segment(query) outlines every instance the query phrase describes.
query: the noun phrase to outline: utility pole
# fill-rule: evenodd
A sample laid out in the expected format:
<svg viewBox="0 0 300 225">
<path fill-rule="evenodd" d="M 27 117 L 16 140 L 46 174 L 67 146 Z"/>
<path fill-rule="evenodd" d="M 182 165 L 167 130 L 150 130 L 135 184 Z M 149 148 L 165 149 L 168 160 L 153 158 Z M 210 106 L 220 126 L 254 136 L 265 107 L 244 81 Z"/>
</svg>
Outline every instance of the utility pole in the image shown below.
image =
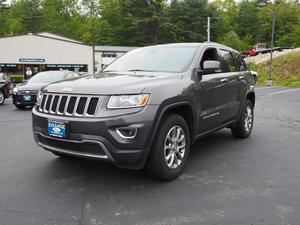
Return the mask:
<svg viewBox="0 0 300 225">
<path fill-rule="evenodd" d="M 272 10 L 272 33 L 271 44 L 270 61 L 269 73 L 267 82 L 267 86 L 272 86 L 272 64 L 273 56 L 274 40 L 275 24 L 275 12 L 276 11 Z"/>
<path fill-rule="evenodd" d="M 206 18 L 208 19 L 207 22 L 207 41 L 210 42 L 210 17 Z"/>
</svg>

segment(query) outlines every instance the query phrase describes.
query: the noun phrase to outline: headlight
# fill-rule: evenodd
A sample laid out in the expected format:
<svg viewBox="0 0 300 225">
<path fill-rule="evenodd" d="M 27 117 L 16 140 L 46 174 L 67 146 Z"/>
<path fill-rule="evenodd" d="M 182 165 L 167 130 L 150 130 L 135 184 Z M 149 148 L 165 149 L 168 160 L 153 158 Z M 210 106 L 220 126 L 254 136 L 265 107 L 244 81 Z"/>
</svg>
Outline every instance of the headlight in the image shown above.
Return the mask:
<svg viewBox="0 0 300 225">
<path fill-rule="evenodd" d="M 43 95 L 43 93 L 40 89 L 37 94 L 37 105 L 40 105 L 42 101 Z"/>
<path fill-rule="evenodd" d="M 13 89 L 13 94 L 17 94 L 18 92 L 18 88 L 16 87 L 14 88 Z"/>
<path fill-rule="evenodd" d="M 149 94 L 141 94 L 139 95 L 127 95 L 111 96 L 109 101 L 108 104 L 107 108 L 112 109 L 128 108 L 141 107 L 145 106 L 147 103 L 149 98 Z"/>
</svg>

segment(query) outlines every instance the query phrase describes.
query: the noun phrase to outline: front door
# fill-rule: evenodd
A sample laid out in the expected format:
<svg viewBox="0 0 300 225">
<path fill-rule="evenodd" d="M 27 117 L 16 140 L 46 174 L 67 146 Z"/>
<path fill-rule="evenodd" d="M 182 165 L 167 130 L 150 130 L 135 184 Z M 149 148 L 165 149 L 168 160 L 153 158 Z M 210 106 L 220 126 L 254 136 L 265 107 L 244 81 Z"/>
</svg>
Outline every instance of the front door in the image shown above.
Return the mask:
<svg viewBox="0 0 300 225">
<path fill-rule="evenodd" d="M 202 75 L 201 80 L 198 84 L 197 88 L 198 96 L 198 101 L 200 106 L 199 122 L 199 134 L 201 134 L 216 128 L 222 125 L 226 121 L 225 114 L 227 105 L 226 104 L 226 95 L 228 92 L 227 86 L 228 80 L 225 74 L 221 70 L 213 73 L 209 74 Z M 221 62 L 218 52 L 216 48 L 209 48 L 205 50 L 200 63 L 200 68 L 203 68 L 203 62 L 207 60 L 212 60 Z"/>
</svg>

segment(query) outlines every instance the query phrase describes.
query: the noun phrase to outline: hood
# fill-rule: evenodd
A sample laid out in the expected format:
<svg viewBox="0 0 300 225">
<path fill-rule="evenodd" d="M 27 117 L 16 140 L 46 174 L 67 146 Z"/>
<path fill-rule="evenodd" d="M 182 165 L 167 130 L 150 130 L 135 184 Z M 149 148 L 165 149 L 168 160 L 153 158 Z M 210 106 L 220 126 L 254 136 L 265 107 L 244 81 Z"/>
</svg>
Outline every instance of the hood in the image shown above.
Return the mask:
<svg viewBox="0 0 300 225">
<path fill-rule="evenodd" d="M 50 84 L 44 87 L 43 91 L 50 92 L 62 93 L 64 92 L 78 94 L 86 94 L 105 95 L 128 94 L 137 94 L 142 92 L 147 87 L 155 85 L 155 83 L 160 84 L 165 82 L 169 83 L 173 80 L 176 81 L 182 78 L 182 74 L 176 73 L 169 73 L 139 72 L 129 72 L 127 73 L 103 73 L 97 74 L 76 78 L 70 80 L 66 80 Z"/>
<path fill-rule="evenodd" d="M 42 83 L 29 83 L 25 82 L 25 83 L 20 84 L 15 87 L 17 87 L 19 91 L 27 90 L 36 91 L 40 90 L 42 87 L 43 86 L 46 84 Z"/>
</svg>

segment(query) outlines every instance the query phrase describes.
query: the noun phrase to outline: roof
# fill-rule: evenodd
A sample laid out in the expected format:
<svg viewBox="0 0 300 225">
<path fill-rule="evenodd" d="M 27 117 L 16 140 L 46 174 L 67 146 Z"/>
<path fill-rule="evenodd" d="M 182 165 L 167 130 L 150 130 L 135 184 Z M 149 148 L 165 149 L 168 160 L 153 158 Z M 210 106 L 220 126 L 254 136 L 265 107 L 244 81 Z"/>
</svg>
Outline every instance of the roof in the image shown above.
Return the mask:
<svg viewBox="0 0 300 225">
<path fill-rule="evenodd" d="M 106 51 L 110 51 L 123 52 L 127 52 L 135 49 L 139 47 L 120 46 L 95 46 L 95 51 L 101 52 Z"/>
<path fill-rule="evenodd" d="M 47 32 L 41 32 L 33 34 L 35 35 L 45 37 L 58 39 L 61 40 L 73 42 L 79 43 L 83 43 L 83 42 L 76 40 L 68 38 L 55 34 Z"/>
<path fill-rule="evenodd" d="M 31 33 L 20 35 L 7 36 L 5 37 L 0 37 L 0 39 L 16 38 L 20 37 L 35 36 L 37 37 L 50 39 L 60 41 L 76 44 L 83 45 L 91 47 L 93 47 L 93 46 L 86 44 L 77 40 L 72 39 L 63 37 L 58 35 L 47 32 L 43 32 L 39 33 Z"/>
</svg>

